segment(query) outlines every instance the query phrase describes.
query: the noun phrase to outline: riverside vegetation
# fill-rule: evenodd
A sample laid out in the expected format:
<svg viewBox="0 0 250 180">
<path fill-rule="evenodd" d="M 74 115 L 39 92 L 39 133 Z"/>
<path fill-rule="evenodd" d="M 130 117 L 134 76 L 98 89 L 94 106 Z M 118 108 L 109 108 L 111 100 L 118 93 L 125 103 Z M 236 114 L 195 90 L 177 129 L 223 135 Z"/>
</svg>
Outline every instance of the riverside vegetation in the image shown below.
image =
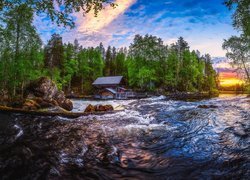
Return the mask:
<svg viewBox="0 0 250 180">
<path fill-rule="evenodd" d="M 94 8 L 96 14 L 104 7 L 103 4 L 108 3 L 115 8 L 116 5 L 107 0 L 87 1 L 78 0 L 73 2 L 69 1 L 57 1 L 58 5 L 64 6 L 64 11 L 60 11 L 53 7 L 53 2 L 22 1 L 14 0 L 11 2 L 4 0 L 0 3 L 0 83 L 1 101 L 24 97 L 24 89 L 30 82 L 41 77 L 47 76 L 53 79 L 61 90 L 68 92 L 73 91 L 78 94 L 91 94 L 93 90 L 91 84 L 98 76 L 111 76 L 120 75 L 124 76 L 126 86 L 139 90 L 148 91 L 163 90 L 159 92 L 194 91 L 198 92 L 205 91 L 212 93 L 217 92 L 218 82 L 216 73 L 212 66 L 210 54 L 200 55 L 199 51 L 191 51 L 187 42 L 181 37 L 175 43 L 168 45 L 164 45 L 163 40 L 158 37 L 150 35 L 136 35 L 129 48 L 104 47 L 101 42 L 98 47 L 83 48 L 76 39 L 73 43 L 63 43 L 62 37 L 58 34 L 53 34 L 50 40 L 46 43 L 42 42 L 33 24 L 34 14 L 47 13 L 49 18 L 54 22 L 65 27 L 74 27 L 74 21 L 69 14 L 82 10 L 86 13 Z M 236 11 L 233 17 L 234 22 L 233 26 L 243 34 L 239 37 L 233 37 L 225 41 L 222 47 L 228 51 L 227 56 L 238 69 L 243 69 L 248 84 L 249 80 L 249 18 L 249 14 L 246 8 L 250 6 L 248 0 L 236 1 L 229 0 L 224 3 L 230 8 L 235 7 Z"/>
<path fill-rule="evenodd" d="M 174 43 L 170 45 L 164 45 L 163 40 L 158 37 L 150 35 L 136 35 L 129 48 L 121 48 L 109 47 L 105 49 L 102 43 L 97 47 L 82 48 L 76 39 L 73 43 L 63 43 L 62 37 L 58 34 L 53 34 L 50 40 L 44 46 L 35 28 L 32 23 L 34 17 L 32 8 L 23 4 L 7 11 L 4 11 L 4 19 L 0 31 L 1 44 L 0 47 L 0 85 L 1 93 L 8 97 L 23 97 L 25 88 L 31 81 L 43 76 L 47 76 L 53 79 L 61 90 L 68 92 L 74 91 L 80 94 L 92 94 L 92 83 L 97 77 L 104 76 L 111 76 L 120 75 L 124 76 L 126 85 L 132 88 L 149 91 L 153 91 L 160 89 L 167 91 L 216 91 L 216 73 L 212 67 L 211 57 L 207 54 L 202 57 L 198 51 L 191 51 L 187 42 L 181 37 Z"/>
</svg>

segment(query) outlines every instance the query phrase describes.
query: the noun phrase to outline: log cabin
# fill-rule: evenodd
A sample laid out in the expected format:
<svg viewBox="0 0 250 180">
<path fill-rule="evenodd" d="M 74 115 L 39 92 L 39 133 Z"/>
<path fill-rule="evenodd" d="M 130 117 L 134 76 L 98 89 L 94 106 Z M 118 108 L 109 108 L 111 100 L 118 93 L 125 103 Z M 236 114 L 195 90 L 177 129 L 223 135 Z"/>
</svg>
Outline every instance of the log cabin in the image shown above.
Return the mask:
<svg viewBox="0 0 250 180">
<path fill-rule="evenodd" d="M 110 76 L 108 77 L 100 77 L 96 79 L 92 85 L 96 88 L 94 98 L 97 99 L 124 99 L 133 98 L 135 95 L 136 94 L 131 91 L 133 90 L 128 90 L 121 86 L 124 84 L 123 77 L 124 76 Z"/>
</svg>

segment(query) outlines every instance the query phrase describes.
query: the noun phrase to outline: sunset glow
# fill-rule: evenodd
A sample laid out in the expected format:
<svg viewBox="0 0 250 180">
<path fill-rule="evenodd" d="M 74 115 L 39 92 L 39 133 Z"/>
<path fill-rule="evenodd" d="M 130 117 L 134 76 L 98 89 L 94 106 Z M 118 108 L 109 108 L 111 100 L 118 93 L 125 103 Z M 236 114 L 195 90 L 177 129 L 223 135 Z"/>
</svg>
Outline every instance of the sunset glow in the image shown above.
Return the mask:
<svg viewBox="0 0 250 180">
<path fill-rule="evenodd" d="M 237 85 L 238 84 L 240 85 L 244 83 L 244 80 L 240 79 L 237 74 L 238 73 L 232 72 L 221 72 L 219 76 L 220 86 L 224 87 L 228 87 Z"/>
<path fill-rule="evenodd" d="M 244 81 L 240 79 L 235 78 L 231 78 L 229 79 L 224 79 L 220 80 L 220 85 L 223 87 L 227 87 L 234 86 L 238 84 L 240 85 L 244 83 Z"/>
</svg>

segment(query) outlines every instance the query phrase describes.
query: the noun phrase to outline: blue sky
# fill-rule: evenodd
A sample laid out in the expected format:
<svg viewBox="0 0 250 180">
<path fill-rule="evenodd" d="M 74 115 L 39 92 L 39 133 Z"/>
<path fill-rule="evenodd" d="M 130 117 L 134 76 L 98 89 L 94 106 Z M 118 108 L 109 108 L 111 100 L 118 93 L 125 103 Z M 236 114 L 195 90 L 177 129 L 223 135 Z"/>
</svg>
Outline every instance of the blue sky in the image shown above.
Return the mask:
<svg viewBox="0 0 250 180">
<path fill-rule="evenodd" d="M 214 57 L 221 56 L 225 56 L 225 52 L 222 50 L 221 45 L 223 43 L 223 39 L 226 39 L 232 35 L 237 35 L 238 33 L 233 29 L 231 17 L 232 13 L 222 4 L 224 0 L 115 0 L 119 6 L 115 9 L 108 7 L 101 12 L 98 17 L 94 17 L 91 11 L 90 14 L 83 17 L 81 13 L 77 13 L 73 14 L 76 20 L 76 27 L 71 30 L 63 28 L 60 28 L 50 22 L 46 16 L 42 17 L 40 16 L 35 18 L 35 24 L 45 44 L 50 37 L 52 33 L 60 33 L 63 37 L 64 42 L 73 42 L 76 37 L 84 47 L 92 46 L 96 46 L 102 41 L 106 47 L 109 45 L 118 47 L 127 46 L 132 42 L 135 34 L 142 34 L 140 35 L 151 34 L 160 37 L 164 40 L 165 44 L 169 44 L 175 42 L 178 37 L 183 36 L 185 40 L 189 42 L 191 49 L 200 50 L 202 54 L 207 53 Z"/>
</svg>

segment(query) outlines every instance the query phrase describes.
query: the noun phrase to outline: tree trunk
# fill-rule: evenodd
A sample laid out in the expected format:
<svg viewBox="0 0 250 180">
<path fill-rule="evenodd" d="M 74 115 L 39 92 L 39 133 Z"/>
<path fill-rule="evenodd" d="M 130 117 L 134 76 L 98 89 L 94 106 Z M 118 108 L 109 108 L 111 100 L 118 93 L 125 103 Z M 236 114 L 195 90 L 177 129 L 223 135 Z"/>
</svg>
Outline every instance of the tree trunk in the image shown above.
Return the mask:
<svg viewBox="0 0 250 180">
<path fill-rule="evenodd" d="M 13 92 L 13 96 L 16 96 L 16 85 L 14 83 Z"/>
<path fill-rule="evenodd" d="M 250 76 L 248 71 L 244 60 L 243 61 L 243 57 L 241 60 L 245 71 L 247 77 L 247 81 L 250 82 Z"/>
<path fill-rule="evenodd" d="M 71 93 L 71 79 L 68 84 L 68 93 Z"/>
<path fill-rule="evenodd" d="M 84 80 L 82 75 L 81 80 L 81 92 L 83 95 L 83 86 Z"/>
<path fill-rule="evenodd" d="M 14 67 L 18 66 L 17 65 L 16 61 L 17 62 L 19 58 L 19 47 L 20 31 L 20 26 L 17 22 L 16 26 L 17 24 L 16 31 L 16 39 L 15 48 L 15 52 Z M 16 96 L 16 85 L 17 77 L 17 73 L 18 72 L 14 71 L 14 83 L 13 92 L 13 96 Z"/>
<path fill-rule="evenodd" d="M 17 22 L 16 36 L 16 40 L 15 51 L 16 59 L 19 55 L 19 46 L 20 32 L 20 26 Z"/>
<path fill-rule="evenodd" d="M 21 86 L 22 93 L 21 96 L 23 100 L 24 98 L 24 82 L 23 80 Z"/>
</svg>

